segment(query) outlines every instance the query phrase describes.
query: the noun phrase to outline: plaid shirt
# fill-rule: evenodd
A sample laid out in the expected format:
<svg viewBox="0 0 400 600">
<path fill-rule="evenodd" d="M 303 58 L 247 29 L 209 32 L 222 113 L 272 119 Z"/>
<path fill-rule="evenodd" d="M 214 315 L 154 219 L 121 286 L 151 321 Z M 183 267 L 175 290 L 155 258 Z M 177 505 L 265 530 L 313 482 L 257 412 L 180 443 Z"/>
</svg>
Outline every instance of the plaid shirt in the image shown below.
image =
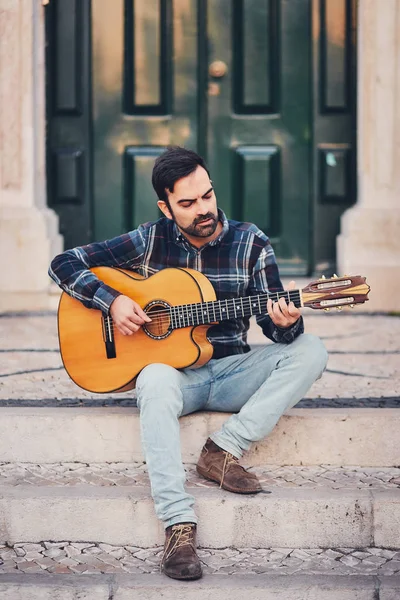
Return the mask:
<svg viewBox="0 0 400 600">
<path fill-rule="evenodd" d="M 212 284 L 219 300 L 279 291 L 283 290 L 273 249 L 267 236 L 253 224 L 228 220 L 220 209 L 219 214 L 223 227 L 219 237 L 197 249 L 182 235 L 174 222 L 165 218 L 139 226 L 137 229 L 101 243 L 95 243 L 69 250 L 54 258 L 48 273 L 65 292 L 81 301 L 86 307 L 99 309 L 107 314 L 114 299 L 118 296 L 119 292 L 100 281 L 89 269 L 98 266 L 118 267 L 132 270 L 147 278 L 165 267 L 185 267 L 194 269 L 204 274 Z M 247 332 L 249 328 L 249 317 L 226 320 L 208 330 L 208 337 L 214 347 L 213 359 L 247 352 L 251 349 L 247 343 Z M 274 342 L 290 343 L 304 330 L 302 318 L 286 330 L 276 327 L 268 315 L 257 316 L 257 321 L 266 336 Z"/>
</svg>

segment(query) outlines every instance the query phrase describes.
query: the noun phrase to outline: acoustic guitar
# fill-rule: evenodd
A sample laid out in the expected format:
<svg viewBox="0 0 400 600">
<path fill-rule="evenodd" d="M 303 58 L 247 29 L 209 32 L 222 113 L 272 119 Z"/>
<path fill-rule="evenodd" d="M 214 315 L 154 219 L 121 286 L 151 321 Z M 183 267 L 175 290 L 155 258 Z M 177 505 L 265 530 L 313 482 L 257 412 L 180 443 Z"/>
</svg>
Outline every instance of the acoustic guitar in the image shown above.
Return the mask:
<svg viewBox="0 0 400 600">
<path fill-rule="evenodd" d="M 207 331 L 211 325 L 229 319 L 265 314 L 268 297 L 277 300 L 282 297 L 300 307 L 328 310 L 335 307 L 340 308 L 365 302 L 370 289 L 363 276 L 347 276 L 316 280 L 302 289 L 241 297 L 218 301 L 210 281 L 198 271 L 181 268 L 165 268 L 147 279 L 131 271 L 106 267 L 98 267 L 91 269 L 103 282 L 136 301 L 152 320 L 142 326 L 138 332 L 130 336 L 121 335 L 113 323 L 112 318 L 97 310 L 87 308 L 64 292 L 61 296 L 58 313 L 58 325 L 60 349 L 64 367 L 71 378 L 79 387 L 92 392 L 105 393 L 126 391 L 135 387 L 136 377 L 145 366 L 152 363 L 165 363 L 178 369 L 188 367 L 195 368 L 203 365 L 212 357 L 213 347 L 207 338 Z"/>
</svg>

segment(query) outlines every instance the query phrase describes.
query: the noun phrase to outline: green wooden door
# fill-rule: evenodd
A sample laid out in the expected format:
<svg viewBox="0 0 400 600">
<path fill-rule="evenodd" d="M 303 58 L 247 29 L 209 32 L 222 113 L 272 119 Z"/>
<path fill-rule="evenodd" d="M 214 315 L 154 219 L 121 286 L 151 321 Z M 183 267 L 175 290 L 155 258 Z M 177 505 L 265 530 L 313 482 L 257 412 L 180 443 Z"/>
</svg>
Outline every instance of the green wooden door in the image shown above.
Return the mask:
<svg viewBox="0 0 400 600">
<path fill-rule="evenodd" d="M 332 267 L 335 259 L 335 239 L 339 229 L 339 216 L 355 198 L 354 92 L 355 70 L 355 0 L 112 0 L 95 0 L 91 6 L 93 188 L 93 239 L 107 238 L 159 216 L 150 178 L 155 157 L 169 144 L 183 145 L 198 151 L 208 160 L 219 204 L 231 218 L 253 221 L 271 237 L 283 273 L 297 275 Z"/>
</svg>

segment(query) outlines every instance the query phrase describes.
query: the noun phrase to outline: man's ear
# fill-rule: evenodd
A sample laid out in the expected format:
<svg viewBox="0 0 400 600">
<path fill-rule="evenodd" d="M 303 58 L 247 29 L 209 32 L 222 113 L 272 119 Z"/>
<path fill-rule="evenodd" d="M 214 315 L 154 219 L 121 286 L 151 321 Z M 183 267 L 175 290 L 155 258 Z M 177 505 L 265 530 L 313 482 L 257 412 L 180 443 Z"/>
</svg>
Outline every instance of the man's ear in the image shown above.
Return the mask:
<svg viewBox="0 0 400 600">
<path fill-rule="evenodd" d="M 162 200 L 158 200 L 157 204 L 159 208 L 165 216 L 169 219 L 173 219 L 172 215 L 166 203 Z"/>
</svg>

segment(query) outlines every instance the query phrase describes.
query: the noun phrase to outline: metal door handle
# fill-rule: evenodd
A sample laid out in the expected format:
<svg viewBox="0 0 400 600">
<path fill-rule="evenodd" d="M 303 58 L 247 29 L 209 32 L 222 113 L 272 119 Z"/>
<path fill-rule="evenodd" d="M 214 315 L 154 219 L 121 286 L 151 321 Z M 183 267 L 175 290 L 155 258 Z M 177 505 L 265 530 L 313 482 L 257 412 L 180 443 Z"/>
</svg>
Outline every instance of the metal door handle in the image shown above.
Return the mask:
<svg viewBox="0 0 400 600">
<path fill-rule="evenodd" d="M 217 78 L 221 78 L 225 76 L 228 70 L 226 63 L 220 60 L 217 60 L 212 62 L 209 66 L 209 75 L 212 77 Z"/>
</svg>

